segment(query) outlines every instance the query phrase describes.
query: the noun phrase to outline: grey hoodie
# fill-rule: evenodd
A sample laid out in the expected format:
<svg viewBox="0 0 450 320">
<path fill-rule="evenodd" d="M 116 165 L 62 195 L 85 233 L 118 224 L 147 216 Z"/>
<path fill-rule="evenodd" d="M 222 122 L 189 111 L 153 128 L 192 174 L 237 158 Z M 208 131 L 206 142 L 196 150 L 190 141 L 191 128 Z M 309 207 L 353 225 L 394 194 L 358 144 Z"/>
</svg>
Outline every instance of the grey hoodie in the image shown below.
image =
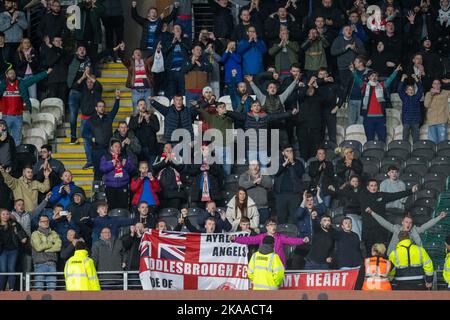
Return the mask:
<svg viewBox="0 0 450 320">
<path fill-rule="evenodd" d="M 341 35 L 336 38 L 332 44 L 331 49 L 331 53 L 333 56 L 337 56 L 337 64 L 339 70 L 347 70 L 349 66 L 354 60 L 358 55 L 364 55 L 366 52 L 364 46 L 361 40 L 357 37 L 352 37 L 351 39 L 347 40 Z M 356 47 L 356 52 L 350 49 L 345 49 L 346 46 L 355 43 Z"/>
</svg>

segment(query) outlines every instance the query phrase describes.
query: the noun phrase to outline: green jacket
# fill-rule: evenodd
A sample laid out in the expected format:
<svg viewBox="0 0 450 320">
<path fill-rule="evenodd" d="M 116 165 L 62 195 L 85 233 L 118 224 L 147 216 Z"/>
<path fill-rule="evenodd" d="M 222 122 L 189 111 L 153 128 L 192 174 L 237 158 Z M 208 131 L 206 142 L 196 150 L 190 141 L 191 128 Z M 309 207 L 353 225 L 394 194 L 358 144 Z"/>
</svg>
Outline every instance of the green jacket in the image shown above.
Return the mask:
<svg viewBox="0 0 450 320">
<path fill-rule="evenodd" d="M 327 68 L 327 60 L 326 55 L 325 48 L 329 46 L 328 41 L 323 37 L 316 39 L 316 41 L 311 42 L 308 38 L 301 46 L 305 53 L 305 70 L 316 71 L 323 67 L 323 68 Z"/>
<path fill-rule="evenodd" d="M 102 43 L 101 18 L 106 10 L 102 0 L 97 0 L 95 4 L 95 8 L 91 9 L 90 18 L 91 23 L 94 34 L 94 44 L 98 44 Z M 78 4 L 81 11 L 81 28 L 76 30 L 75 35 L 77 41 L 83 41 L 84 37 L 86 22 L 86 10 L 90 10 L 89 8 L 87 8 L 84 2 Z"/>
<path fill-rule="evenodd" d="M 209 124 L 210 128 L 216 129 L 220 131 L 221 131 L 224 140 L 223 142 L 223 146 L 227 145 L 226 144 L 226 135 L 227 129 L 233 129 L 233 120 L 225 115 L 213 114 L 208 113 L 204 109 L 198 108 L 198 111 L 206 122 Z M 234 143 L 234 140 L 231 141 Z"/>
<path fill-rule="evenodd" d="M 32 108 L 30 99 L 29 97 L 28 88 L 34 84 L 42 80 L 48 76 L 48 75 L 47 71 L 43 71 L 29 78 L 21 80 L 19 80 L 19 90 L 20 94 L 30 113 L 32 112 Z M 6 90 L 6 78 L 5 78 L 1 80 L 0 81 L 0 96 L 4 96 L 3 95 Z"/>
<path fill-rule="evenodd" d="M 293 41 L 289 41 L 286 46 L 288 58 L 289 60 L 289 65 L 293 65 L 291 64 L 298 62 L 298 53 L 300 49 L 299 45 L 297 42 Z M 279 46 L 279 44 L 275 44 L 269 49 L 268 53 L 272 56 L 275 56 L 275 67 L 278 72 L 280 72 L 282 55 L 281 56 L 282 51 L 282 47 Z"/>
<path fill-rule="evenodd" d="M 50 262 L 56 263 L 58 260 L 59 253 L 61 249 L 62 242 L 60 236 L 53 230 L 49 230 L 51 231 L 47 235 L 38 230 L 33 232 L 31 236 L 32 255 L 33 263 L 38 264 Z"/>
</svg>

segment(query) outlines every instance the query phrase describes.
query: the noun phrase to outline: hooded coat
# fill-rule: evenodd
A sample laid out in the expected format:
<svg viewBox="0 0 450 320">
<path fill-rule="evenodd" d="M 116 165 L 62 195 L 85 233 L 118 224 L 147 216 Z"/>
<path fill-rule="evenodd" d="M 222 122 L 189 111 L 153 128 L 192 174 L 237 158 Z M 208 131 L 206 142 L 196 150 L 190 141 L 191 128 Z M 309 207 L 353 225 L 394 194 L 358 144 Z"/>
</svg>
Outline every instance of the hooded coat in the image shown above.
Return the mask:
<svg viewBox="0 0 450 320">
<path fill-rule="evenodd" d="M 236 208 L 236 195 L 228 202 L 227 207 L 226 216 L 228 220 L 232 225 L 232 229 L 231 232 L 235 232 L 239 226 L 241 217 L 247 216 L 250 220 L 250 228 L 255 229 L 259 229 L 259 213 L 255 202 L 249 197 L 247 197 L 247 208 L 246 212 L 242 212 L 239 208 Z"/>
</svg>

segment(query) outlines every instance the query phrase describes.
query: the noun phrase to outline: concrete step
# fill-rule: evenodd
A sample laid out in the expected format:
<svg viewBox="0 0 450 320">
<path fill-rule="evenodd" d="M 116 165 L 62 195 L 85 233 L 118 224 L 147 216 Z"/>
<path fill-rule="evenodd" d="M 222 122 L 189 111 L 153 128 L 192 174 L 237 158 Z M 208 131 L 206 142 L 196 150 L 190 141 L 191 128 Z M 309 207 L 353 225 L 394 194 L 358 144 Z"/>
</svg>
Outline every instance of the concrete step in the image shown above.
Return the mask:
<svg viewBox="0 0 450 320">
<path fill-rule="evenodd" d="M 67 159 L 63 159 L 64 167 L 65 165 L 66 169 L 75 170 L 81 170 L 82 167 L 86 164 L 86 160 L 81 160 Z"/>
<path fill-rule="evenodd" d="M 108 88 L 104 88 L 102 96 L 104 99 L 107 98 L 115 98 L 115 88 L 113 89 Z M 127 98 L 131 98 L 131 90 L 128 88 L 123 87 L 125 88 L 120 88 L 121 92 L 121 99 Z"/>
<path fill-rule="evenodd" d="M 124 78 L 126 79 L 128 75 L 128 71 L 125 69 L 121 70 L 115 69 L 104 69 L 102 70 L 101 71 L 101 77 L 104 78 Z"/>
<path fill-rule="evenodd" d="M 126 77 L 104 77 L 106 78 L 101 77 L 96 79 L 103 85 L 108 84 L 123 84 L 124 87 L 126 83 Z"/>
<path fill-rule="evenodd" d="M 85 146 L 81 143 L 73 145 L 67 144 L 57 145 L 56 151 L 61 154 L 64 153 L 81 153 L 85 152 L 84 147 Z"/>
<path fill-rule="evenodd" d="M 110 69 L 124 69 L 126 70 L 125 66 L 121 63 L 106 63 L 104 64 L 103 64 L 101 69 L 103 70 Z"/>
<path fill-rule="evenodd" d="M 132 107 L 132 99 L 128 98 L 124 99 L 121 99 L 120 104 L 119 113 L 125 107 Z M 113 98 L 105 97 L 103 100 L 105 101 L 107 108 L 108 111 L 111 110 L 115 102 L 115 99 Z"/>
<path fill-rule="evenodd" d="M 54 153 L 53 156 L 54 158 L 62 161 L 63 162 L 66 160 L 84 160 L 85 163 L 86 161 L 86 154 L 83 152 L 74 152 L 70 153 Z"/>
<path fill-rule="evenodd" d="M 64 144 L 69 144 L 71 140 L 70 138 L 58 138 L 57 137 L 56 142 L 58 145 L 58 146 Z M 79 141 L 81 145 L 84 141 L 84 139 L 82 138 L 78 138 L 78 143 Z"/>
<path fill-rule="evenodd" d="M 87 176 L 85 175 L 92 176 L 94 174 L 93 169 L 94 168 L 90 168 L 88 169 L 72 169 L 71 171 L 74 177 L 83 176 Z"/>
</svg>

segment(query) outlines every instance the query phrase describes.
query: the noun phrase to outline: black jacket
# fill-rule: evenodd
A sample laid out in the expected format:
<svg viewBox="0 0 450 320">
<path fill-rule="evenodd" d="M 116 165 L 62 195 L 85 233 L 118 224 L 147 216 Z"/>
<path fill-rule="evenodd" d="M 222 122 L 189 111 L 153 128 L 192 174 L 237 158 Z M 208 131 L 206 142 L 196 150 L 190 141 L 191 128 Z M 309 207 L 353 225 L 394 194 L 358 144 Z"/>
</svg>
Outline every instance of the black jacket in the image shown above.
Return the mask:
<svg viewBox="0 0 450 320">
<path fill-rule="evenodd" d="M 327 99 L 328 98 L 320 94 L 319 90 L 316 89 L 312 96 L 303 95 L 303 100 L 300 104 L 298 121 L 301 126 L 307 128 L 320 128 L 322 125 L 322 110 L 325 106 Z M 306 86 L 304 91 L 306 93 Z"/>
<path fill-rule="evenodd" d="M 277 14 L 274 14 L 266 20 L 265 25 L 265 33 L 266 39 L 269 43 L 269 45 L 273 45 L 275 43 L 279 42 L 279 34 L 281 25 L 280 20 Z M 289 39 L 292 41 L 301 41 L 301 32 L 298 21 L 294 21 L 296 20 L 288 14 L 287 19 L 287 28 L 289 31 Z"/>
<path fill-rule="evenodd" d="M 86 129 L 92 136 L 94 140 L 91 142 L 93 149 L 108 149 L 109 147 L 110 140 L 112 136 L 112 124 L 117 113 L 119 108 L 120 103 L 120 99 L 116 99 L 113 109 L 110 113 L 104 114 L 101 118 L 98 114 L 94 114 L 88 121 L 87 124 Z"/>
<path fill-rule="evenodd" d="M 156 115 L 152 113 L 150 117 L 148 123 L 144 118 L 140 124 L 139 121 L 139 114 L 131 117 L 129 124 L 129 128 L 133 131 L 135 135 L 138 139 L 142 147 L 148 147 L 150 154 L 155 155 L 159 154 L 159 148 L 157 138 L 157 133 L 160 129 L 160 124 L 158 119 Z"/>
<path fill-rule="evenodd" d="M 12 192 L 10 188 L 5 184 L 4 180 L 3 175 L 0 175 L 0 206 L 9 210 L 13 209 L 12 208 Z"/>
<path fill-rule="evenodd" d="M 95 109 L 96 103 L 102 99 L 102 95 L 103 87 L 99 81 L 95 81 L 92 89 L 87 88 L 86 79 L 80 85 L 76 84 L 76 90 L 81 92 L 80 108 L 82 115 L 90 117 L 95 113 Z"/>
<path fill-rule="evenodd" d="M 211 9 L 214 14 L 214 20 L 213 27 L 214 33 L 216 38 L 223 38 L 230 39 L 232 35 L 233 31 L 234 24 L 233 17 L 231 13 L 231 9 L 227 7 L 225 8 L 221 6 L 214 0 L 208 0 L 208 2 L 211 7 Z"/>
<path fill-rule="evenodd" d="M 142 223 L 144 226 L 144 228 L 148 228 L 149 229 L 155 228 L 156 222 L 156 218 L 153 214 L 149 212 L 147 216 L 148 217 L 141 217 L 139 213 L 136 213 L 136 215 L 134 221 L 134 225 L 137 223 Z"/>
<path fill-rule="evenodd" d="M 45 14 L 41 18 L 41 20 L 37 29 L 37 34 L 40 39 L 42 39 L 46 36 L 50 37 L 50 41 L 56 36 L 62 36 L 67 29 L 66 24 L 66 20 L 65 15 L 61 12 L 57 16 L 50 12 Z"/>
<path fill-rule="evenodd" d="M 247 39 L 247 31 L 248 27 L 253 26 L 256 30 L 257 36 L 262 38 L 264 35 L 264 29 L 258 24 L 254 24 L 250 21 L 250 25 L 244 25 L 241 21 L 234 29 L 232 37 L 232 40 L 239 42 L 240 40 L 244 40 Z"/>
<path fill-rule="evenodd" d="M 283 166 L 284 158 L 280 157 L 279 169 L 274 179 L 274 187 L 273 189 L 276 194 L 287 193 L 283 191 L 284 187 L 289 186 L 291 187 L 288 193 L 294 194 L 298 194 L 303 191 L 304 188 L 302 178 L 305 171 L 303 164 L 300 160 L 296 159 L 293 165 L 289 163 L 286 167 Z"/>
<path fill-rule="evenodd" d="M 70 60 L 70 55 L 64 49 L 55 47 L 49 48 L 44 44 L 41 49 L 41 54 L 42 63 L 44 68 L 53 68 L 53 71 L 48 75 L 47 82 L 48 84 L 52 84 L 57 83 L 66 86 L 66 84 L 68 73 L 68 64 Z"/>
<path fill-rule="evenodd" d="M 122 241 L 124 252 L 124 260 L 126 264 L 126 270 L 135 271 L 139 270 L 140 258 L 140 252 L 139 247 L 141 239 L 135 233 L 132 237 L 131 234 L 127 234 L 122 237 Z"/>
<path fill-rule="evenodd" d="M 172 43 L 173 39 L 173 35 L 172 35 L 169 40 L 162 44 L 163 46 L 162 50 L 164 57 L 164 68 L 166 72 L 170 71 L 172 69 L 173 55 L 176 46 L 179 44 L 181 49 L 181 54 L 183 57 L 183 61 L 187 61 L 189 57 L 190 52 L 191 48 L 191 43 L 189 39 L 187 38 L 182 38 L 180 42 Z M 181 68 L 184 64 L 184 62 L 180 67 L 181 70 Z"/>
<path fill-rule="evenodd" d="M 23 53 L 18 51 L 15 51 L 13 62 L 17 76 L 21 78 L 25 76 L 25 73 L 27 69 L 28 62 L 25 57 Z M 32 48 L 30 54 L 32 58 L 32 62 L 30 63 L 30 67 L 32 71 L 32 74 L 37 74 L 40 70 L 40 61 L 39 57 L 38 52 L 33 49 Z"/>
<path fill-rule="evenodd" d="M 315 263 L 326 264 L 326 258 L 331 257 L 333 252 L 335 243 L 334 240 L 334 229 L 331 228 L 328 232 L 324 231 L 321 227 L 317 217 L 316 219 L 312 220 L 313 226 L 313 235 L 311 241 L 311 247 L 306 259 Z"/>
<path fill-rule="evenodd" d="M 326 194 L 328 186 L 332 184 L 334 175 L 334 169 L 333 164 L 329 161 L 326 160 L 321 162 L 317 160 L 310 162 L 308 169 L 308 173 L 311 178 L 311 185 L 315 186 L 320 185 L 323 190 Z M 325 163 L 325 169 L 318 169 L 322 163 Z"/>
<path fill-rule="evenodd" d="M 0 225 L 0 254 L 5 250 L 15 250 L 21 248 L 21 240 L 28 238 L 26 233 L 20 224 L 14 221 L 10 221 L 7 229 Z"/>
<path fill-rule="evenodd" d="M 174 199 L 179 198 L 184 199 L 185 195 L 181 185 L 179 187 L 176 182 L 176 175 L 174 171 L 175 169 L 179 174 L 184 166 L 181 164 L 176 164 L 171 161 L 165 162 L 162 156 L 158 157 L 153 165 L 153 171 L 155 176 L 159 176 L 160 172 L 164 170 L 161 174 L 161 176 L 159 180 L 161 189 L 159 196 L 160 199 Z"/>
<path fill-rule="evenodd" d="M 223 169 L 221 165 L 215 163 L 209 165 L 209 169 L 207 173 L 209 181 L 209 190 L 210 196 L 213 201 L 220 200 L 221 198 L 221 187 L 224 177 Z M 203 180 L 203 171 L 201 171 L 201 165 L 192 165 L 191 175 L 195 177 L 192 185 L 191 192 L 191 201 L 197 202 L 201 200 L 202 195 L 201 184 Z"/>
<path fill-rule="evenodd" d="M 338 269 L 345 267 L 357 267 L 362 265 L 363 259 L 360 247 L 360 243 L 359 236 L 353 232 L 335 231 L 333 234 L 335 241 L 336 250 L 334 257 L 334 261 Z"/>
<path fill-rule="evenodd" d="M 354 198 L 348 197 L 347 198 L 346 193 L 352 192 L 356 193 L 360 190 L 356 189 L 349 185 L 347 185 L 341 190 L 337 190 L 336 192 L 330 191 L 332 190 L 327 190 L 327 192 L 333 195 L 337 195 L 339 198 L 340 204 L 343 208 L 343 212 L 345 215 L 350 214 L 361 215 L 361 212 L 359 202 Z"/>
<path fill-rule="evenodd" d="M 350 167 L 346 167 L 344 161 L 344 159 L 339 159 L 336 163 L 335 167 L 336 169 L 336 173 L 341 184 L 349 180 L 350 176 L 355 175 L 355 174 L 361 176 L 361 175 L 363 171 L 363 166 L 362 162 L 358 159 L 353 159 L 352 163 Z"/>
</svg>

